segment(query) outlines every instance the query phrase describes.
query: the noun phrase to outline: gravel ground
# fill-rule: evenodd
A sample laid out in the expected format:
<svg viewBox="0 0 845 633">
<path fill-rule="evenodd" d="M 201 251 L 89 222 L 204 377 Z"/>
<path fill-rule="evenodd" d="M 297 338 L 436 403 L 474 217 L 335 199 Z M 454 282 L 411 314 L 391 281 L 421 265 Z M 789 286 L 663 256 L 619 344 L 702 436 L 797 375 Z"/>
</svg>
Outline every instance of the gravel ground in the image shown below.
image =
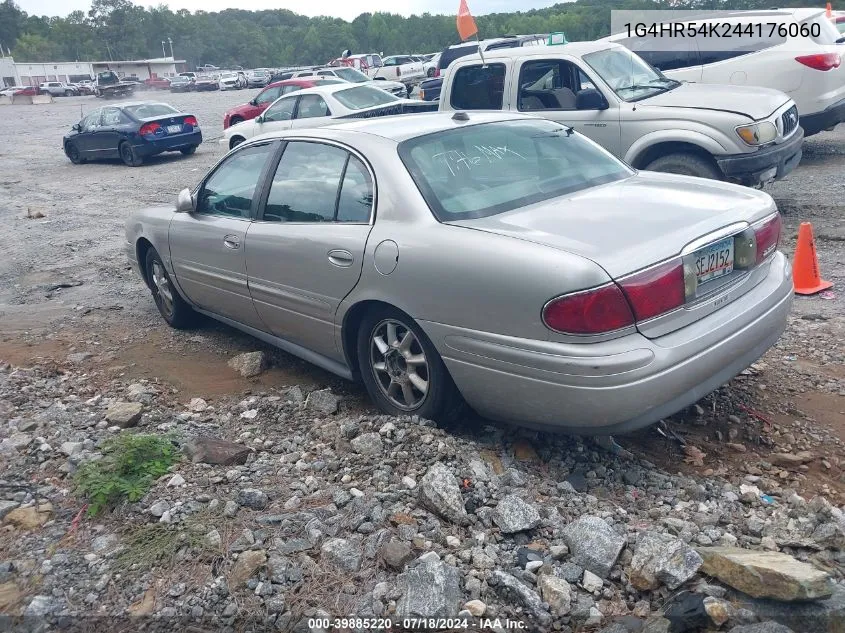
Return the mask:
<svg viewBox="0 0 845 633">
<path fill-rule="evenodd" d="M 154 615 L 236 627 L 245 619 L 285 631 L 316 615 L 432 616 L 487 613 L 530 623 L 531 630 L 682 631 L 715 630 L 725 609 L 723 630 L 775 619 L 801 632 L 804 621 L 845 631 L 845 592 L 837 586 L 833 600 L 809 606 L 811 620 L 788 619 L 798 608 L 753 603 L 707 561 L 705 574 L 691 547 L 728 546 L 793 555 L 841 582 L 843 568 L 845 467 L 845 299 L 845 127 L 806 140 L 803 163 L 789 178 L 768 188 L 785 216 L 784 252 L 792 253 L 799 222 L 813 222 L 823 275 L 837 285 L 822 296 L 797 299 L 788 330 L 774 349 L 737 379 L 665 423 L 617 441 L 628 451 L 612 453 L 584 440 L 529 433 L 471 418 L 457 429 L 436 429 L 426 420 L 379 417 L 359 388 L 224 326 L 207 323 L 195 332 L 173 332 L 162 323 L 146 290 L 121 253 L 125 217 L 140 206 L 172 202 L 180 188 L 193 186 L 221 154 L 222 112 L 258 91 L 153 95 L 199 117 L 206 140 L 194 156 L 164 155 L 135 170 L 116 162 L 74 166 L 62 155 L 61 138 L 73 122 L 102 102 L 91 97 L 62 99 L 45 106 L 3 106 L 0 124 L 0 236 L 6 252 L 0 263 L 0 519 L 0 612 L 43 617 Z M 85 521 L 71 475 L 125 425 L 110 407 L 120 402 L 138 405 L 143 415 L 125 424 L 170 438 L 188 455 L 136 502 Z M 252 448 L 239 465 L 197 459 L 194 443 L 209 435 Z M 263 350 L 270 367 L 257 377 L 244 378 L 226 365 L 233 354 Z M 137 557 L 154 525 L 177 542 L 168 561 Z M 670 615 L 707 612 L 679 629 Z M 739 633 L 784 633 L 781 628 L 736 628 Z M 783 585 L 809 591 L 807 577 Z M 721 577 L 726 587 L 703 582 Z"/>
</svg>

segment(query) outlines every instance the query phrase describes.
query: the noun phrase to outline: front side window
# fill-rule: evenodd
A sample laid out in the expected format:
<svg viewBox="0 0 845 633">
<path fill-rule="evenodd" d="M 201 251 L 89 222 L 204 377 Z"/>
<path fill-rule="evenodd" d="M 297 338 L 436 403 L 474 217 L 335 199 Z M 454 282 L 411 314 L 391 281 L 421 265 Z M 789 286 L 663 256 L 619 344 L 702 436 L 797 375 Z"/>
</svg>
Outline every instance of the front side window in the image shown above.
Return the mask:
<svg viewBox="0 0 845 633">
<path fill-rule="evenodd" d="M 280 95 L 280 87 L 274 87 L 265 90 L 258 95 L 255 100 L 256 104 L 260 104 L 269 103 L 275 101 Z"/>
<path fill-rule="evenodd" d="M 358 86 L 335 92 L 333 96 L 343 105 L 352 110 L 357 110 L 370 107 L 385 105 L 399 100 L 399 98 L 383 90 L 368 86 Z"/>
<path fill-rule="evenodd" d="M 230 156 L 211 174 L 202 187 L 197 203 L 197 213 L 232 217 L 249 218 L 255 193 L 266 162 L 272 150 L 272 144 L 267 143 L 247 147 Z"/>
<path fill-rule="evenodd" d="M 262 219 L 271 222 L 331 222 L 364 223 L 369 221 L 373 204 L 373 182 L 367 169 L 359 159 L 343 149 L 325 144 L 305 142 L 290 142 L 285 149 L 273 179 Z"/>
<path fill-rule="evenodd" d="M 296 118 L 298 119 L 326 117 L 332 115 L 326 103 L 321 96 L 314 94 L 307 94 L 300 97 Z"/>
<path fill-rule="evenodd" d="M 503 106 L 505 64 L 489 64 L 485 66 L 480 65 L 466 66 L 459 69 L 456 74 L 452 85 L 451 106 L 456 109 L 463 110 L 472 110 L 481 109 L 500 110 Z"/>
<path fill-rule="evenodd" d="M 80 123 L 80 127 L 83 132 L 89 132 L 97 128 L 100 124 L 101 114 L 101 110 L 98 109 L 86 116 Z"/>
<path fill-rule="evenodd" d="M 676 88 L 681 83 L 667 78 L 631 51 L 622 47 L 615 47 L 583 55 L 583 59 L 604 81 L 620 98 L 626 101 L 637 101 Z"/>
<path fill-rule="evenodd" d="M 266 110 L 263 116 L 265 122 L 286 121 L 292 119 L 297 97 L 292 96 L 277 101 Z"/>
<path fill-rule="evenodd" d="M 549 121 L 538 119 L 479 124 L 417 137 L 400 143 L 399 154 L 435 217 L 442 222 L 483 217 L 494 215 L 628 177 L 633 172 L 607 152 L 565 126 Z"/>
</svg>

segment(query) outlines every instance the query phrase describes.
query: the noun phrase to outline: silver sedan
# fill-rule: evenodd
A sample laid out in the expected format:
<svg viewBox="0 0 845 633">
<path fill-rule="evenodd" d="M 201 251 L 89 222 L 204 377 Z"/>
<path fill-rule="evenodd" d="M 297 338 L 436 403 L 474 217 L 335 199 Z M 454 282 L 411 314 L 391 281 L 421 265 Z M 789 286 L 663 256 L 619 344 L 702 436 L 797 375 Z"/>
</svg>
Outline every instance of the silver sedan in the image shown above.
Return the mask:
<svg viewBox="0 0 845 633">
<path fill-rule="evenodd" d="M 131 215 L 126 228 L 127 252 L 149 287 L 163 318 L 175 328 L 189 327 L 201 312 L 351 380 L 360 377 L 378 407 L 389 414 L 415 414 L 439 420 L 455 420 L 467 404 L 486 417 L 541 428 L 605 435 L 646 426 L 693 403 L 732 378 L 768 350 L 784 330 L 792 299 L 791 266 L 778 248 L 782 221 L 770 195 L 738 186 L 683 176 L 634 171 L 564 125 L 519 114 L 458 112 L 400 116 L 255 137 L 227 154 L 192 191 L 182 190 L 174 207 L 152 208 Z"/>
</svg>

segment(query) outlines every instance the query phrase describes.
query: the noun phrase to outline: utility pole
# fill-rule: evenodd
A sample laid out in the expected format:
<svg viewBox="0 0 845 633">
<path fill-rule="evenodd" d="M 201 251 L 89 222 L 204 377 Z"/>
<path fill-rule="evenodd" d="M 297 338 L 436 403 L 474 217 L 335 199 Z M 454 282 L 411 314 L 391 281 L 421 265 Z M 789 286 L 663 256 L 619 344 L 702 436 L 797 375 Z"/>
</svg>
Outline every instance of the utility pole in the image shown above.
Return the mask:
<svg viewBox="0 0 845 633">
<path fill-rule="evenodd" d="M 170 48 L 171 59 L 175 59 L 173 51 L 173 43 L 171 38 L 169 36 L 167 40 L 168 41 Z"/>
<path fill-rule="evenodd" d="M 162 49 L 162 55 L 165 59 L 166 58 L 165 43 L 165 41 L 161 41 Z"/>
</svg>

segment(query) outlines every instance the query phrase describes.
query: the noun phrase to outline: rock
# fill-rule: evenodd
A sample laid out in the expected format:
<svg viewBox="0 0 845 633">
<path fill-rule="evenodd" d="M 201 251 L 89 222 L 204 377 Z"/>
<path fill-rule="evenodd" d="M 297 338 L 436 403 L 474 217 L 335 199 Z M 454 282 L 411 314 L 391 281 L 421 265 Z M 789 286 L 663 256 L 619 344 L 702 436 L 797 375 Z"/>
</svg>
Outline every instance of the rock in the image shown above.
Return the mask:
<svg viewBox="0 0 845 633">
<path fill-rule="evenodd" d="M 31 601 L 24 611 L 24 616 L 34 618 L 43 617 L 54 613 L 61 609 L 61 607 L 52 596 L 44 595 L 36 595 Z"/>
<path fill-rule="evenodd" d="M 492 516 L 493 521 L 500 529 L 502 533 L 509 534 L 532 529 L 539 525 L 541 518 L 536 508 L 516 495 L 508 495 L 499 501 Z"/>
<path fill-rule="evenodd" d="M 24 595 L 18 588 L 14 580 L 0 584 L 0 613 L 5 614 L 9 614 L 13 608 L 20 602 Z"/>
<path fill-rule="evenodd" d="M 256 575 L 259 569 L 264 566 L 267 560 L 266 553 L 262 550 L 248 550 L 239 554 L 238 558 L 235 562 L 229 575 L 228 582 L 230 591 L 242 587 L 251 578 Z"/>
<path fill-rule="evenodd" d="M 292 561 L 289 557 L 280 555 L 276 553 L 271 553 L 267 561 L 267 570 L 272 582 L 280 584 L 291 582 L 299 582 L 302 578 L 302 569 Z"/>
<path fill-rule="evenodd" d="M 813 461 L 814 457 L 811 453 L 805 451 L 797 453 L 771 453 L 767 458 L 768 461 L 774 465 L 786 467 L 797 466 Z"/>
<path fill-rule="evenodd" d="M 663 608 L 663 617 L 670 622 L 670 633 L 696 633 L 709 625 L 709 618 L 703 603 L 704 595 L 684 591 L 672 596 Z"/>
<path fill-rule="evenodd" d="M 355 452 L 363 455 L 374 456 L 382 454 L 383 450 L 383 444 L 381 436 L 377 433 L 365 433 L 358 436 L 351 440 L 352 447 Z"/>
<path fill-rule="evenodd" d="M 713 624 L 720 627 L 730 619 L 730 605 L 724 600 L 712 596 L 708 596 L 703 599 L 704 609 Z"/>
<path fill-rule="evenodd" d="M 419 490 L 419 500 L 422 506 L 451 522 L 460 525 L 468 525 L 469 521 L 459 487 L 453 474 L 450 469 L 440 462 L 436 462 L 429 469 L 420 481 Z"/>
<path fill-rule="evenodd" d="M 603 585 L 603 580 L 595 574 L 588 570 L 585 570 L 583 576 L 581 584 L 586 591 L 593 593 L 602 589 Z"/>
<path fill-rule="evenodd" d="M 786 602 L 768 599 L 752 599 L 738 593 L 731 596 L 731 602 L 734 607 L 751 611 L 764 620 L 772 620 L 789 627 L 800 633 L 822 632 L 829 633 L 842 633 L 845 629 L 845 589 L 842 585 L 836 584 L 831 597 L 823 600 L 800 602 Z"/>
<path fill-rule="evenodd" d="M 14 509 L 7 513 L 3 520 L 3 523 L 12 525 L 26 531 L 34 530 L 42 526 L 49 520 L 50 512 L 41 512 L 34 506 Z"/>
<path fill-rule="evenodd" d="M 110 423 L 123 428 L 127 428 L 135 426 L 140 421 L 143 410 L 143 404 L 135 402 L 116 402 L 109 405 L 104 418 Z"/>
<path fill-rule="evenodd" d="M 183 446 L 183 450 L 193 463 L 204 463 L 216 465 L 227 465 L 244 464 L 252 450 L 244 445 L 206 436 L 197 436 L 186 442 Z"/>
<path fill-rule="evenodd" d="M 418 617 L 429 618 L 451 618 L 456 616 L 459 611 L 462 595 L 460 588 L 460 574 L 456 568 L 435 559 L 428 559 L 397 577 L 397 586 L 401 596 L 396 607 L 396 615 L 400 618 Z"/>
<path fill-rule="evenodd" d="M 773 622 L 763 622 L 747 625 L 741 625 L 730 629 L 729 633 L 796 633 L 791 629 L 781 624 Z"/>
<path fill-rule="evenodd" d="M 706 574 L 712 576 L 752 597 L 759 598 L 771 598 L 784 601 L 809 600 L 831 597 L 834 585 L 830 575 L 783 553 L 753 551 L 736 548 L 718 548 L 702 548 L 698 550 L 703 559 L 702 571 Z"/>
<path fill-rule="evenodd" d="M 583 516 L 566 526 L 563 530 L 563 537 L 572 554 L 571 558 L 572 562 L 584 568 L 588 569 L 602 578 L 606 578 L 625 545 L 625 538 L 617 533 L 603 520 L 597 517 L 587 515 Z"/>
<path fill-rule="evenodd" d="M 405 543 L 396 539 L 392 539 L 380 547 L 378 553 L 381 559 L 391 568 L 399 571 L 403 570 L 406 564 L 414 557 L 410 547 Z"/>
<path fill-rule="evenodd" d="M 671 627 L 671 623 L 665 618 L 661 616 L 653 616 L 646 621 L 641 630 L 641 633 L 676 633 Z"/>
<path fill-rule="evenodd" d="M 586 478 L 584 474 L 580 472 L 574 472 L 567 476 L 565 480 L 575 491 L 581 493 L 586 492 L 588 486 Z"/>
<path fill-rule="evenodd" d="M 104 535 L 101 535 L 94 538 L 91 543 L 91 551 L 99 553 L 112 549 L 119 541 L 119 537 L 115 534 L 108 534 Z"/>
<path fill-rule="evenodd" d="M 401 480 L 403 487 L 409 490 L 413 490 L 417 485 L 417 481 L 413 478 L 409 476 L 404 476 Z"/>
<path fill-rule="evenodd" d="M 471 600 L 463 605 L 463 609 L 467 611 L 474 617 L 482 617 L 486 611 L 487 605 L 483 601 L 479 600 Z"/>
<path fill-rule="evenodd" d="M 127 607 L 127 611 L 130 616 L 137 617 L 142 617 L 151 615 L 155 611 L 156 597 L 156 590 L 154 586 L 150 586 L 144 593 L 143 598 Z"/>
<path fill-rule="evenodd" d="M 549 604 L 552 614 L 559 617 L 566 615 L 570 612 L 571 607 L 572 593 L 571 587 L 566 580 L 547 574 L 539 576 L 538 583 L 538 587 L 540 595 L 543 601 Z"/>
<path fill-rule="evenodd" d="M 266 508 L 269 502 L 267 495 L 262 490 L 251 488 L 246 488 L 239 491 L 237 495 L 237 501 L 240 506 L 255 510 L 262 510 Z"/>
<path fill-rule="evenodd" d="M 69 457 L 78 454 L 82 452 L 84 446 L 82 442 L 63 442 L 60 447 L 60 451 L 64 454 Z"/>
<path fill-rule="evenodd" d="M 203 540 L 204 544 L 209 548 L 217 550 L 221 548 L 222 544 L 222 537 L 217 529 L 212 529 L 204 535 Z"/>
<path fill-rule="evenodd" d="M 673 590 L 689 580 L 696 574 L 702 563 L 700 555 L 680 539 L 654 532 L 643 532 L 639 536 L 632 560 L 629 578 L 634 587 L 642 591 L 656 589 L 661 582 Z"/>
<path fill-rule="evenodd" d="M 187 407 L 191 412 L 196 412 L 196 413 L 204 411 L 208 408 L 207 402 L 202 398 L 195 397 L 191 399 Z"/>
<path fill-rule="evenodd" d="M 569 550 L 568 546 L 564 545 L 554 545 L 549 548 L 550 556 L 555 560 L 561 560 L 569 554 Z"/>
<path fill-rule="evenodd" d="M 179 487 L 184 486 L 186 482 L 182 475 L 177 473 L 172 476 L 166 485 L 168 487 Z"/>
<path fill-rule="evenodd" d="M 567 560 L 560 568 L 558 575 L 566 580 L 570 583 L 576 583 L 581 580 L 583 573 L 583 568 Z"/>
<path fill-rule="evenodd" d="M 170 503 L 164 500 L 161 500 L 156 502 L 151 505 L 148 511 L 151 515 L 158 518 L 162 516 L 166 511 L 170 510 Z"/>
<path fill-rule="evenodd" d="M 0 500 L 0 520 L 2 520 L 7 514 L 20 506 L 20 503 L 15 501 Z"/>
<path fill-rule="evenodd" d="M 589 613 L 588 617 L 584 623 L 584 627 L 591 628 L 600 625 L 603 619 L 603 615 L 600 610 L 596 607 L 591 607 Z"/>
<path fill-rule="evenodd" d="M 350 572 L 356 572 L 360 568 L 362 557 L 360 550 L 351 542 L 345 539 L 339 538 L 332 538 L 323 543 L 321 550 L 321 559 L 342 570 Z"/>
<path fill-rule="evenodd" d="M 313 413 L 323 415 L 329 415 L 337 412 L 340 398 L 332 393 L 331 388 L 320 390 L 312 391 L 308 396 L 305 402 L 305 408 Z"/>
<path fill-rule="evenodd" d="M 526 609 L 530 615 L 542 622 L 541 623 L 550 621 L 551 616 L 543 606 L 543 602 L 539 595 L 514 577 L 500 570 L 494 570 L 491 577 L 495 584 L 493 588 L 504 600 L 511 601 Z"/>
<path fill-rule="evenodd" d="M 243 377 L 248 378 L 256 376 L 262 373 L 266 367 L 266 358 L 264 352 L 259 351 L 243 353 L 232 358 L 227 362 L 228 366 L 236 371 Z"/>
</svg>

